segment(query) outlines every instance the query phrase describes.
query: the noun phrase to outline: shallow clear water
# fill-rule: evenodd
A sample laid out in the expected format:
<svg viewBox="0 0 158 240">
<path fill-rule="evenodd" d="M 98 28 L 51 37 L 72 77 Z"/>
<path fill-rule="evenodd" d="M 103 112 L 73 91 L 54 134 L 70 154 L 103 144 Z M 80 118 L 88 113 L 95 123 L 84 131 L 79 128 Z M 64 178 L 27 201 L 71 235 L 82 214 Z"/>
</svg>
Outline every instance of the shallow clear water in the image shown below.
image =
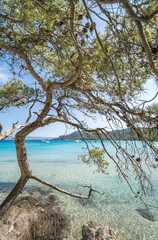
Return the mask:
<svg viewBox="0 0 158 240">
<path fill-rule="evenodd" d="M 144 209 L 144 207 L 140 201 L 131 193 L 126 183 L 120 183 L 118 181 L 113 163 L 110 162 L 109 172 L 109 176 L 104 175 L 94 172 L 95 168 L 93 167 L 89 167 L 78 160 L 78 155 L 83 153 L 85 146 L 83 142 L 76 143 L 75 141 L 59 141 L 51 142 L 48 144 L 37 141 L 27 141 L 26 144 L 29 162 L 34 174 L 54 184 L 71 192 L 86 194 L 88 190 L 82 187 L 82 185 L 91 185 L 99 191 L 106 193 L 102 196 L 95 193 L 94 198 L 89 199 L 85 206 L 80 200 L 55 192 L 60 198 L 62 203 L 61 206 L 62 210 L 68 214 L 71 220 L 71 234 L 69 240 L 80 240 L 82 225 L 90 220 L 98 221 L 106 225 L 112 226 L 119 230 L 119 234 L 120 240 L 158 240 L 158 208 L 151 208 L 151 212 L 154 214 L 156 221 L 153 222 L 146 219 L 139 215 L 136 209 Z M 11 188 L 12 188 L 18 179 L 20 174 L 16 160 L 16 155 L 15 146 L 13 141 L 4 141 L 0 143 L 0 201 L 2 201 Z M 154 169 L 153 174 L 157 200 L 158 198 L 158 193 L 157 189 L 158 181 L 158 171 Z M 112 155 L 114 155 L 114 150 L 110 143 L 106 142 L 106 146 Z M 27 187 L 34 186 L 43 186 L 31 180 L 27 185 Z M 148 202 L 152 203 L 152 199 L 147 199 Z"/>
</svg>

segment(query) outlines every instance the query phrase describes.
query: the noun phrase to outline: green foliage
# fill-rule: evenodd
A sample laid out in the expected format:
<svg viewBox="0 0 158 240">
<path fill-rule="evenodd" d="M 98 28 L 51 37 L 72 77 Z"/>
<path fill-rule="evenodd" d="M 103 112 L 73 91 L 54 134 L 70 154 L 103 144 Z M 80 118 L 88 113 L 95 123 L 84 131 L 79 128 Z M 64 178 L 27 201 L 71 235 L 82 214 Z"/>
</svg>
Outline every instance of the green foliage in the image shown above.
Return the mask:
<svg viewBox="0 0 158 240">
<path fill-rule="evenodd" d="M 158 166 L 155 164 L 151 164 L 151 168 L 156 169 Z"/>
<path fill-rule="evenodd" d="M 99 44 L 97 39 L 93 33 L 94 25 L 93 27 L 82 4 L 82 1 L 75 1 L 74 33 L 71 32 L 69 23 L 70 19 L 70 2 L 62 0 L 52 1 L 42 1 L 18 0 L 14 1 L 6 0 L 2 0 L 0 6 L 2 13 L 7 15 L 8 18 L 0 18 L 1 28 L 1 43 L 10 44 L 18 49 L 23 49 L 27 54 L 31 61 L 36 67 L 40 75 L 44 77 L 45 82 L 49 84 L 56 82 L 63 82 L 69 79 L 75 73 L 78 62 L 78 53 L 76 49 L 76 43 L 77 43 L 84 56 L 83 61 L 83 65 L 81 74 L 76 85 L 85 88 L 98 91 L 98 95 L 104 99 L 112 102 L 117 101 L 121 98 L 125 101 L 131 101 L 136 98 L 137 94 L 143 90 L 143 85 L 151 74 L 149 65 L 145 56 L 137 29 L 132 20 L 126 18 L 125 13 L 118 9 L 121 14 L 113 12 L 113 19 L 117 18 L 117 25 L 105 24 L 105 29 L 103 33 L 98 35 L 103 45 Z M 7 58 L 11 65 L 22 65 L 18 58 L 12 54 L 12 58 L 8 58 L 8 54 L 3 54 L 2 58 Z M 155 37 L 155 24 L 153 21 L 148 28 Z M 156 4 L 153 2 L 149 4 L 152 9 L 155 9 Z M 93 108 L 87 105 L 87 108 L 91 109 Z M 100 108 L 98 104 L 95 108 Z M 24 68 L 21 72 L 25 72 Z M 74 40 L 76 37 L 76 42 Z"/>
<path fill-rule="evenodd" d="M 93 165 L 97 166 L 97 171 L 104 174 L 109 175 L 108 171 L 107 173 L 107 169 L 109 165 L 109 164 L 106 160 L 104 154 L 105 156 L 105 154 L 104 150 L 101 150 L 97 147 L 95 147 L 95 148 L 88 151 L 88 155 L 81 155 L 80 157 L 82 161 L 90 166 Z"/>
<path fill-rule="evenodd" d="M 89 1 L 85 1 L 88 5 L 86 10 L 82 0 L 74 0 L 74 8 L 72 10 L 70 0 L 2 0 L 0 3 L 0 27 L 1 39 L 0 58 L 7 62 L 10 66 L 14 76 L 25 76 L 29 74 L 35 78 L 41 86 L 50 90 L 54 83 L 53 98 L 45 107 L 43 117 L 53 112 L 54 116 L 59 116 L 67 120 L 64 122 L 72 121 L 73 125 L 78 124 L 80 129 L 84 129 L 85 124 L 78 118 L 78 111 L 83 115 L 92 117 L 97 113 L 101 115 L 106 120 L 105 125 L 112 127 L 119 128 L 123 126 L 122 121 L 126 124 L 128 128 L 124 130 L 105 131 L 105 135 L 100 132 L 100 137 L 104 140 L 137 140 L 146 141 L 151 144 L 153 141 L 158 140 L 157 127 L 158 105 L 155 104 L 144 109 L 137 105 L 140 94 L 143 90 L 144 83 L 153 76 L 153 66 L 158 67 L 157 58 L 158 41 L 157 34 L 157 16 L 153 13 L 158 10 L 157 0 L 148 1 L 140 0 L 128 0 L 139 19 L 144 18 L 141 24 L 133 14 L 131 18 L 129 9 L 125 9 L 125 4 L 109 4 L 100 4 L 103 8 L 102 13 L 98 15 L 99 7 L 96 7 L 97 2 Z M 41 90 L 29 87 L 20 80 L 13 79 L 0 88 L 0 110 L 11 107 L 19 107 L 24 106 L 30 102 L 37 101 L 42 98 L 44 104 L 46 97 Z M 89 150 L 88 154 L 81 156 L 82 160 L 89 165 L 95 164 L 99 172 L 104 173 L 108 175 L 107 168 L 109 164 L 105 158 L 105 152 L 97 148 Z M 123 173 L 123 177 L 126 178 L 126 173 L 130 168 L 131 161 L 125 158 L 125 163 L 119 161 L 120 167 Z M 145 176 L 132 164 L 134 170 L 142 186 Z M 82 134 L 87 139 L 92 139 L 97 140 L 97 135 L 93 134 Z M 69 80 L 75 79 L 69 88 L 62 85 Z M 95 28 L 104 24 L 100 34 Z M 145 22 L 145 17 L 149 17 L 154 14 L 152 18 Z M 136 158 L 136 162 L 140 163 L 140 158 Z M 51 98 L 51 94 L 47 92 L 47 96 Z M 82 65 L 81 72 L 77 69 Z M 99 22 L 95 21 L 97 15 Z M 147 51 L 148 46 L 152 49 Z"/>
<path fill-rule="evenodd" d="M 158 104 L 157 103 L 153 103 L 153 104 L 146 107 L 145 110 L 147 111 L 150 116 L 158 116 Z"/>
<path fill-rule="evenodd" d="M 25 54 L 28 58 L 35 71 L 46 84 L 49 88 L 54 83 L 62 83 L 67 81 L 72 78 L 76 72 L 77 67 L 81 61 L 79 58 L 79 51 L 82 56 L 82 69 L 80 75 L 74 85 L 81 90 L 80 92 L 64 89 L 58 89 L 53 92 L 54 99 L 57 100 L 63 96 L 63 101 L 65 105 L 89 114 L 96 114 L 97 112 L 107 117 L 108 122 L 112 118 L 108 116 L 112 113 L 112 117 L 117 118 L 116 111 L 110 110 L 109 106 L 127 103 L 127 105 L 134 102 L 143 90 L 143 85 L 151 76 L 151 72 L 146 53 L 142 44 L 137 27 L 132 19 L 128 17 L 126 11 L 122 11 L 122 6 L 119 6 L 117 12 L 112 9 L 108 12 L 111 16 L 111 21 L 104 21 L 104 30 L 96 36 L 94 30 L 96 25 L 95 22 L 91 22 L 85 8 L 80 0 L 74 1 L 75 12 L 72 31 L 70 24 L 70 20 L 71 14 L 70 1 L 59 0 L 55 1 L 20 0 L 3 0 L 0 2 L 1 14 L 6 17 L 0 17 L 1 37 L 1 43 L 12 47 L 16 50 Z M 6 87 L 0 91 L 5 91 L 4 97 L 2 93 L 1 102 L 2 107 L 17 106 L 24 106 L 28 101 L 27 96 L 35 95 L 34 91 L 25 86 L 18 90 L 18 102 L 14 101 L 16 94 L 14 84 Z M 0 50 L 1 57 L 9 62 L 14 73 L 21 75 L 29 73 L 28 64 L 18 57 L 16 53 Z M 157 28 L 156 17 L 144 24 L 144 29 L 149 45 L 157 46 Z M 142 6 L 139 11 L 143 14 L 147 14 L 157 9 L 156 1 L 152 2 Z M 158 110 L 156 105 L 148 107 L 144 111 L 145 114 L 151 116 L 157 114 Z M 122 132 L 120 138 L 125 140 L 131 139 L 131 134 L 133 139 L 138 140 L 137 133 L 132 134 L 132 132 L 124 134 Z M 140 114 L 137 116 L 129 116 L 129 123 L 127 127 L 130 127 L 130 123 L 134 123 L 143 119 Z M 155 139 L 152 133 L 148 134 L 149 133 L 143 133 L 151 143 Z M 89 94 L 91 91 L 95 97 L 95 100 L 83 94 L 85 90 Z M 115 139 L 119 139 L 119 135 L 116 131 L 113 135 Z M 12 87 L 14 89 L 12 94 L 8 94 Z M 123 120 L 124 113 L 121 109 L 121 116 Z M 103 104 L 97 99 L 102 98 Z M 97 136 L 92 136 L 95 140 Z M 62 110 L 65 115 L 66 111 Z"/>
<path fill-rule="evenodd" d="M 16 107 L 25 106 L 29 103 L 33 101 L 37 96 L 42 97 L 42 94 L 39 89 L 30 88 L 24 84 L 23 83 L 21 80 L 17 80 L 15 77 L 13 80 L 11 80 L 0 87 L 0 109 L 2 110 L 3 108 Z"/>
</svg>

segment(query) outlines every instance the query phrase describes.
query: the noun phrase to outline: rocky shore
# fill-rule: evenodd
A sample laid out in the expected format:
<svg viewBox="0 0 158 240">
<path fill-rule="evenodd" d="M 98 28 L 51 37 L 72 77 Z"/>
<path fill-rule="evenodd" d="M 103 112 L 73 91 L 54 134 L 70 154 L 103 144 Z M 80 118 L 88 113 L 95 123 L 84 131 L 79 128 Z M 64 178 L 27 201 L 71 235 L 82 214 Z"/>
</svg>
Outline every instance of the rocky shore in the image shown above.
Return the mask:
<svg viewBox="0 0 158 240">
<path fill-rule="evenodd" d="M 89 222 L 84 225 L 83 224 L 82 231 L 82 235 L 83 239 L 81 240 L 119 240 L 118 233 L 118 231 L 113 228 L 109 227 L 110 226 L 105 226 L 101 224 L 98 222 Z"/>
<path fill-rule="evenodd" d="M 49 240 L 62 239 L 68 236 L 70 228 L 69 222 L 66 216 L 61 212 L 54 195 L 50 195 L 47 200 L 43 202 L 35 199 L 31 197 L 25 197 L 18 200 L 13 204 L 5 215 L 0 222 L 0 240 Z"/>
<path fill-rule="evenodd" d="M 70 221 L 66 215 L 61 211 L 59 206 L 60 201 L 55 195 L 46 193 L 49 195 L 42 194 L 42 190 L 37 188 L 33 188 L 28 190 L 29 195 L 33 196 L 25 196 L 16 200 L 5 215 L 0 221 L 0 240 L 65 240 L 65 239 L 69 240 L 70 226 Z M 97 222 L 89 222 L 84 224 L 82 228 L 82 240 L 118 240 L 118 231 L 108 226 L 104 226 Z M 73 239 L 76 240 L 81 240 L 79 239 Z"/>
</svg>

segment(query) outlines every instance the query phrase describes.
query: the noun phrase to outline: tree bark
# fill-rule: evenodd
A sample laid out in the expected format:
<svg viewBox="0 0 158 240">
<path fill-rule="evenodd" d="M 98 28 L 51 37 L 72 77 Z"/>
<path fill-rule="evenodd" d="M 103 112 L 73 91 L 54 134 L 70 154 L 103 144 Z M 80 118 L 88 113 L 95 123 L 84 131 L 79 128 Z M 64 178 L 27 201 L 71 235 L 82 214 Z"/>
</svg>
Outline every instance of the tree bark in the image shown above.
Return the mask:
<svg viewBox="0 0 158 240">
<path fill-rule="evenodd" d="M 4 215 L 9 208 L 13 202 L 22 191 L 25 185 L 29 179 L 31 175 L 31 170 L 27 160 L 27 157 L 25 145 L 25 136 L 22 134 L 17 133 L 15 139 L 16 148 L 17 156 L 17 160 L 20 168 L 21 174 L 21 176 L 19 180 L 15 186 L 0 206 L 0 218 Z"/>
<path fill-rule="evenodd" d="M 23 178 L 28 177 L 31 175 L 31 171 L 27 158 L 27 156 L 25 144 L 25 137 L 26 137 L 23 133 L 23 131 L 21 131 L 17 133 L 15 137 L 15 142 L 17 155 L 17 159 L 18 163 L 21 173 L 21 175 Z"/>
<path fill-rule="evenodd" d="M 29 178 L 28 177 L 22 178 L 24 177 L 20 177 L 20 178 L 16 185 L 15 186 L 6 198 L 2 203 L 0 206 L 0 220 L 3 216 L 7 211 L 16 198 L 22 191 Z"/>
</svg>

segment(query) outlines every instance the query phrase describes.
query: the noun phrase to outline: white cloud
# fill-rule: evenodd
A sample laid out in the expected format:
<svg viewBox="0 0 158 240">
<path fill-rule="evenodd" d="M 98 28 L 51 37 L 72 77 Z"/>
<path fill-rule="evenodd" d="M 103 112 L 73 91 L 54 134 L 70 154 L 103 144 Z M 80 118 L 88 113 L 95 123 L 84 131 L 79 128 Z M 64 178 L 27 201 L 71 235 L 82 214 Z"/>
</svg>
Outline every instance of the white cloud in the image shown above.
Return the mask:
<svg viewBox="0 0 158 240">
<path fill-rule="evenodd" d="M 9 74 L 8 76 L 8 71 L 6 67 L 7 66 L 0 66 L 0 82 L 1 84 L 7 82 L 8 80 Z M 0 63 L 1 65 L 1 61 Z"/>
<path fill-rule="evenodd" d="M 1 82 L 5 83 L 8 79 L 8 74 L 2 73 L 0 73 L 0 82 Z"/>
</svg>

